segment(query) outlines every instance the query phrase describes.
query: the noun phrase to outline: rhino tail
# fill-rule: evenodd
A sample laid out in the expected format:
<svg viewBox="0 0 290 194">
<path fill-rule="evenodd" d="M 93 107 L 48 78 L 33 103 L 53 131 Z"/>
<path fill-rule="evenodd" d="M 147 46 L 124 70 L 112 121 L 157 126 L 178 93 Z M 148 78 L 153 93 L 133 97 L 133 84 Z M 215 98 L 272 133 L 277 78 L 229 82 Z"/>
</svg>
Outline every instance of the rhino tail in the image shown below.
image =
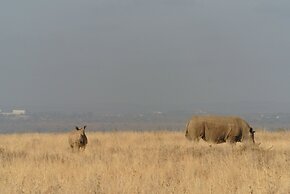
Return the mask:
<svg viewBox="0 0 290 194">
<path fill-rule="evenodd" d="M 186 125 L 185 132 L 185 137 L 188 137 L 189 135 L 189 131 L 188 126 L 189 128 L 190 121 L 188 121 Z"/>
<path fill-rule="evenodd" d="M 188 131 L 188 128 L 191 121 L 188 121 L 186 125 L 186 126 L 185 130 Z"/>
</svg>

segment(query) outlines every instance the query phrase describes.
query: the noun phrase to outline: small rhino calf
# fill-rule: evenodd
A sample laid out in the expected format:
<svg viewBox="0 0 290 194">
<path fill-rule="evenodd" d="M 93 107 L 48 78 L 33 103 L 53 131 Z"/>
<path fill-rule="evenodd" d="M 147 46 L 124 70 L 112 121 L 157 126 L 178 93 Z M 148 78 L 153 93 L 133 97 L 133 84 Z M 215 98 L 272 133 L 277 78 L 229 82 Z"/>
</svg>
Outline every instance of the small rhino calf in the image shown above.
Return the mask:
<svg viewBox="0 0 290 194">
<path fill-rule="evenodd" d="M 85 130 L 86 126 L 85 126 L 82 128 L 80 128 L 76 126 L 74 131 L 71 131 L 69 135 L 68 141 L 70 146 L 73 150 L 78 150 L 82 149 L 84 150 L 88 142 L 85 132 Z"/>
</svg>

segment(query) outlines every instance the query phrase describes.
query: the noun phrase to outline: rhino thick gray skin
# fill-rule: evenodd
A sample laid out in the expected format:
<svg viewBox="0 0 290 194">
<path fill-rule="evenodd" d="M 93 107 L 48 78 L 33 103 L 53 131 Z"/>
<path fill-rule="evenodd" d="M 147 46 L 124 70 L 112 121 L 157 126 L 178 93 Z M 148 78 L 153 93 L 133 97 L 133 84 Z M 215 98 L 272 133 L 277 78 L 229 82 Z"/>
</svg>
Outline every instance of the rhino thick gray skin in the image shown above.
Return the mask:
<svg viewBox="0 0 290 194">
<path fill-rule="evenodd" d="M 239 117 L 229 116 L 222 116 L 210 115 L 208 116 L 193 116 L 191 120 L 187 123 L 185 133 L 185 137 L 190 140 L 197 141 L 202 139 L 208 142 L 216 143 L 231 142 L 229 143 L 244 142 L 250 142 L 255 143 L 254 135 L 255 131 L 250 126 L 248 123 Z"/>
</svg>

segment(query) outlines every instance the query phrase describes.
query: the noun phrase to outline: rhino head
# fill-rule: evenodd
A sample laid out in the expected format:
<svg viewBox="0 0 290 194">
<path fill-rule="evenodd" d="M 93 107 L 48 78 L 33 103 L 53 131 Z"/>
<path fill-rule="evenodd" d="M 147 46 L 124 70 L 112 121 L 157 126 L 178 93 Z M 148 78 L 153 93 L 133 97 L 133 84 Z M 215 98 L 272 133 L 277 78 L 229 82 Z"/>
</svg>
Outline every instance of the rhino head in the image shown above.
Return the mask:
<svg viewBox="0 0 290 194">
<path fill-rule="evenodd" d="M 254 144 L 255 142 L 254 135 L 255 131 L 252 129 L 254 128 L 250 128 L 249 133 L 250 131 L 250 136 L 253 142 Z"/>
<path fill-rule="evenodd" d="M 85 126 L 81 128 L 80 129 L 77 125 L 76 128 L 75 126 L 76 132 L 77 130 L 80 135 L 85 135 L 85 132 L 86 126 Z"/>
</svg>

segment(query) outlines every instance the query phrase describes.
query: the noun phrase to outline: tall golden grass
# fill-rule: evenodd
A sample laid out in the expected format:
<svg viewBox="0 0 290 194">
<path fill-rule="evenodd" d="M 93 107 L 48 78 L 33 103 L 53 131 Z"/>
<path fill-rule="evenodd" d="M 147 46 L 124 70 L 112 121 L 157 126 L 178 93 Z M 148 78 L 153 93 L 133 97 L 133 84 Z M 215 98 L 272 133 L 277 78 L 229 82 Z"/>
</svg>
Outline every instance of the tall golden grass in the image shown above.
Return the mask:
<svg viewBox="0 0 290 194">
<path fill-rule="evenodd" d="M 262 143 L 258 146 L 245 145 L 239 143 L 235 146 L 228 144 L 211 145 L 205 142 L 194 143 L 185 139 L 183 132 L 173 132 L 164 131 L 160 132 L 97 132 L 87 133 L 89 143 L 86 150 L 82 152 L 72 152 L 67 141 L 67 134 L 16 134 L 0 135 L 0 193 L 124 193 L 128 194 L 135 193 L 220 193 L 290 193 L 290 132 L 256 132 L 256 141 Z"/>
</svg>

